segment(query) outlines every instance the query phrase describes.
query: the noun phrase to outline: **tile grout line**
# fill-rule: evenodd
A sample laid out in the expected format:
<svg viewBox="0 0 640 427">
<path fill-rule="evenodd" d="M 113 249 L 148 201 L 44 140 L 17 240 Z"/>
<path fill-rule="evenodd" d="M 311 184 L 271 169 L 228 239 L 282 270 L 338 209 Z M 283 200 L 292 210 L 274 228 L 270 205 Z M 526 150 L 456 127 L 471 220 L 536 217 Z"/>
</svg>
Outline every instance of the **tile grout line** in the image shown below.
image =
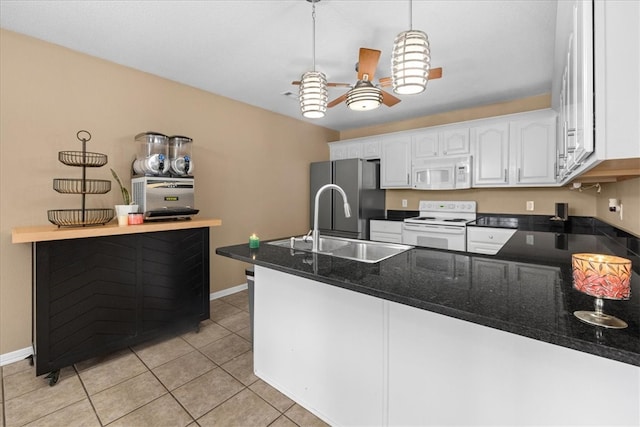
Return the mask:
<svg viewBox="0 0 640 427">
<path fill-rule="evenodd" d="M 78 377 L 82 387 L 85 392 L 87 400 L 88 400 L 96 417 L 96 418 L 101 426 L 104 426 L 99 416 L 91 398 L 83 380 L 82 379 L 78 370 L 74 363 L 73 365 L 72 365 Z"/>
</svg>

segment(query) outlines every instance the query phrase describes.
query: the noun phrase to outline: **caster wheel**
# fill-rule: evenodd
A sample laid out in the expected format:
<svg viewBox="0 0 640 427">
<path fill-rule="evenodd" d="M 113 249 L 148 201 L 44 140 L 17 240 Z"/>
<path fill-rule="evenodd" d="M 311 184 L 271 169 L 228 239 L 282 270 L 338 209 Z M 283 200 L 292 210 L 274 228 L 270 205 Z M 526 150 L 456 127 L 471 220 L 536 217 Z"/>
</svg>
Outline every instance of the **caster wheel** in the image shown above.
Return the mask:
<svg viewBox="0 0 640 427">
<path fill-rule="evenodd" d="M 55 385 L 58 382 L 59 378 L 60 371 L 59 370 L 55 370 L 48 374 L 45 378 L 49 380 L 49 386 L 51 387 Z"/>
</svg>

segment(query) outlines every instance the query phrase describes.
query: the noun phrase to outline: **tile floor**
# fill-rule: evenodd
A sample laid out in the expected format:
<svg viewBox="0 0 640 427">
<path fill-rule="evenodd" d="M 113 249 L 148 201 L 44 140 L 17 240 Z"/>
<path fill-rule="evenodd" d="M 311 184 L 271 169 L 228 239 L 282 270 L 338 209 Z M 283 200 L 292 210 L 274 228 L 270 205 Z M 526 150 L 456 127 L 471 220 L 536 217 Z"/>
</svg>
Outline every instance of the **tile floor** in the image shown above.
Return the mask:
<svg viewBox="0 0 640 427">
<path fill-rule="evenodd" d="M 211 319 L 202 323 L 199 331 L 139 345 L 110 355 L 81 362 L 61 370 L 59 382 L 51 388 L 45 378 L 35 376 L 35 369 L 25 360 L 1 367 L 0 402 L 0 419 L 5 427 L 22 426 L 190 426 L 326 426 L 321 420 L 255 376 L 253 372 L 250 325 L 247 290 L 211 302 Z"/>
</svg>

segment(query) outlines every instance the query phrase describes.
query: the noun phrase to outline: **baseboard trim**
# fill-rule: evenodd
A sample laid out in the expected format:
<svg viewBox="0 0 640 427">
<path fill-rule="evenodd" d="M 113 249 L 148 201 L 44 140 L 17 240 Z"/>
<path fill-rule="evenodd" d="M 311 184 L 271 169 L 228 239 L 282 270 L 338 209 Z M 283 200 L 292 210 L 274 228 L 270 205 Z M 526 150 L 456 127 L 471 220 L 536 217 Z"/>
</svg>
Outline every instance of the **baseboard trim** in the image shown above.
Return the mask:
<svg viewBox="0 0 640 427">
<path fill-rule="evenodd" d="M 24 359 L 34 354 L 32 347 L 27 347 L 22 349 L 11 352 L 4 354 L 0 354 L 0 366 L 7 365 Z"/>
<path fill-rule="evenodd" d="M 247 282 L 243 284 L 239 285 L 219 291 L 212 293 L 210 293 L 210 301 L 213 300 L 217 299 L 248 289 L 248 287 Z"/>
<path fill-rule="evenodd" d="M 26 348 L 20 349 L 15 351 L 4 354 L 0 354 L 0 366 L 6 365 L 25 359 L 25 358 L 34 354 L 32 346 Z M 248 287 L 247 283 L 239 285 L 226 289 L 212 293 L 210 293 L 210 300 L 214 300 L 246 290 Z"/>
</svg>

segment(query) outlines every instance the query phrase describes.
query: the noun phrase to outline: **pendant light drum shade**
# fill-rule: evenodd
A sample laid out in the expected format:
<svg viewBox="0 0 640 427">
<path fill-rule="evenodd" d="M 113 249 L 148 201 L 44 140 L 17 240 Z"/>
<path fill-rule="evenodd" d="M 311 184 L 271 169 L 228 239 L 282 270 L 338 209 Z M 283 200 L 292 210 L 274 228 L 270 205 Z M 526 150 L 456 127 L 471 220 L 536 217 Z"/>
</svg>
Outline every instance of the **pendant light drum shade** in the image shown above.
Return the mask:
<svg viewBox="0 0 640 427">
<path fill-rule="evenodd" d="M 393 48 L 391 64 L 392 72 L 392 84 L 394 92 L 401 95 L 410 94 L 417 94 L 423 92 L 426 88 L 430 66 L 430 51 L 428 37 L 423 31 L 415 30 L 410 30 L 399 33 L 395 40 Z"/>
<path fill-rule="evenodd" d="M 368 111 L 379 107 L 382 102 L 383 96 L 381 90 L 368 81 L 359 81 L 354 88 L 347 93 L 346 102 L 347 106 L 352 110 L 357 111 Z"/>
<path fill-rule="evenodd" d="M 310 71 L 303 74 L 300 85 L 299 94 L 300 107 L 303 116 L 307 118 L 319 118 L 324 117 L 326 112 L 328 99 L 327 81 L 324 73 L 316 71 Z"/>
</svg>

